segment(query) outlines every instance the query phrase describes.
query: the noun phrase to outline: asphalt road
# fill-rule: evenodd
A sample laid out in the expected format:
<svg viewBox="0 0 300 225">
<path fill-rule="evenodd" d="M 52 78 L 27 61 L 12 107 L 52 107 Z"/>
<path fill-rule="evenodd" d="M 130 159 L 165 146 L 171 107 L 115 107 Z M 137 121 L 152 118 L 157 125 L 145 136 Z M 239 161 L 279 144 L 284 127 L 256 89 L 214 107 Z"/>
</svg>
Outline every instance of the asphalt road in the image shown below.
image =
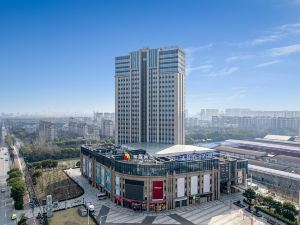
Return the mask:
<svg viewBox="0 0 300 225">
<path fill-rule="evenodd" d="M 0 224 L 3 225 L 15 225 L 16 221 L 11 220 L 11 216 L 15 211 L 13 205 L 13 201 L 11 197 L 10 199 L 10 192 L 9 187 L 8 187 L 6 182 L 7 176 L 7 172 L 9 169 L 10 164 L 10 160 L 8 152 L 8 148 L 6 146 L 4 142 L 4 138 L 2 138 L 2 142 L 0 144 Z M 6 132 L 4 127 L 1 127 L 2 131 L 2 135 L 5 136 Z M 4 188 L 6 192 L 1 192 L 2 188 Z"/>
</svg>

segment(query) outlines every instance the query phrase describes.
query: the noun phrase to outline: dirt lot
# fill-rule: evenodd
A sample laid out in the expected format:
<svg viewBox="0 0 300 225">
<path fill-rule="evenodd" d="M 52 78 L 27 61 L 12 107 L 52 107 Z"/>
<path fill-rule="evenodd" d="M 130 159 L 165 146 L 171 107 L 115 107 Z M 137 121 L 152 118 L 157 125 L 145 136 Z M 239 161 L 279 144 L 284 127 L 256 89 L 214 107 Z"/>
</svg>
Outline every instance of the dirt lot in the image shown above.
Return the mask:
<svg viewBox="0 0 300 225">
<path fill-rule="evenodd" d="M 49 225 L 85 225 L 88 223 L 88 219 L 87 216 L 83 217 L 80 216 L 77 211 L 78 209 L 78 207 L 74 208 L 72 208 L 65 210 L 59 211 L 54 213 L 52 218 L 49 219 Z M 90 221 L 90 225 L 96 225 L 92 219 L 90 217 L 89 223 Z"/>
<path fill-rule="evenodd" d="M 53 170 L 49 171 L 43 172 L 41 176 L 37 179 L 36 190 L 38 198 L 41 200 L 46 198 L 46 196 L 51 194 L 52 196 L 53 201 L 61 201 L 63 200 L 72 198 L 77 197 L 83 194 L 83 192 L 81 188 L 72 180 L 67 176 L 63 170 Z"/>
</svg>

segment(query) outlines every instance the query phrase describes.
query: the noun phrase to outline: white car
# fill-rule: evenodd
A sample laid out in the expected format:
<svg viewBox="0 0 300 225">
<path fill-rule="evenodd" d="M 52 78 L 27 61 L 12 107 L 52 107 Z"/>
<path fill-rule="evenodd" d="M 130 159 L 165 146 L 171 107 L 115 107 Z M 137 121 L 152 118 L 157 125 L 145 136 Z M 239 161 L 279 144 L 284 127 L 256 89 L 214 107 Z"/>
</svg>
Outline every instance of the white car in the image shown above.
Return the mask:
<svg viewBox="0 0 300 225">
<path fill-rule="evenodd" d="M 93 205 L 89 203 L 87 203 L 86 206 L 88 208 L 89 212 L 94 212 L 95 208 L 94 205 Z"/>
<path fill-rule="evenodd" d="M 7 190 L 4 188 L 2 188 L 1 191 L 3 193 Z"/>
</svg>

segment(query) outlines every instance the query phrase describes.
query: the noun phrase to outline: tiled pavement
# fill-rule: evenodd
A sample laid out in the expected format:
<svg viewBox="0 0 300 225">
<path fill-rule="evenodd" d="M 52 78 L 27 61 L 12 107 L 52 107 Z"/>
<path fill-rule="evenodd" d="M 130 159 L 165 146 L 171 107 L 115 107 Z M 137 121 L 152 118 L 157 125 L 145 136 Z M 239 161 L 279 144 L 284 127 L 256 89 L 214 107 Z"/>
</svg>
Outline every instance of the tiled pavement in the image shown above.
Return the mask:
<svg viewBox="0 0 300 225">
<path fill-rule="evenodd" d="M 108 200 L 97 200 L 96 196 L 97 190 L 89 185 L 86 179 L 81 176 L 78 170 L 72 170 L 68 172 L 85 190 L 84 196 L 85 200 L 94 204 L 97 221 L 101 221 L 101 225 L 119 225 L 123 224 L 128 225 L 151 225 L 149 224 L 162 225 L 180 224 L 189 225 L 251 225 L 251 216 L 247 213 L 239 208 L 230 203 L 240 198 L 240 194 L 222 197 L 219 201 L 214 201 L 200 204 L 157 213 L 136 212 L 130 209 L 120 207 Z M 268 223 L 261 221 L 254 221 L 253 225 L 262 225 Z"/>
</svg>

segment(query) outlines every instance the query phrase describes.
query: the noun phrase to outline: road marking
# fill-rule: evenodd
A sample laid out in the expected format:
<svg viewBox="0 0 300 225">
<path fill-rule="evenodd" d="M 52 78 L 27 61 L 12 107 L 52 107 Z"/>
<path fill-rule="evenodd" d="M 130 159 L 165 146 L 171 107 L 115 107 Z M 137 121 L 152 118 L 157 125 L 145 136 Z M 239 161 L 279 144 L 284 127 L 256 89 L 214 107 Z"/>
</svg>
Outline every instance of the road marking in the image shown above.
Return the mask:
<svg viewBox="0 0 300 225">
<path fill-rule="evenodd" d="M 5 217 L 7 217 L 7 214 L 5 210 Z"/>
</svg>

